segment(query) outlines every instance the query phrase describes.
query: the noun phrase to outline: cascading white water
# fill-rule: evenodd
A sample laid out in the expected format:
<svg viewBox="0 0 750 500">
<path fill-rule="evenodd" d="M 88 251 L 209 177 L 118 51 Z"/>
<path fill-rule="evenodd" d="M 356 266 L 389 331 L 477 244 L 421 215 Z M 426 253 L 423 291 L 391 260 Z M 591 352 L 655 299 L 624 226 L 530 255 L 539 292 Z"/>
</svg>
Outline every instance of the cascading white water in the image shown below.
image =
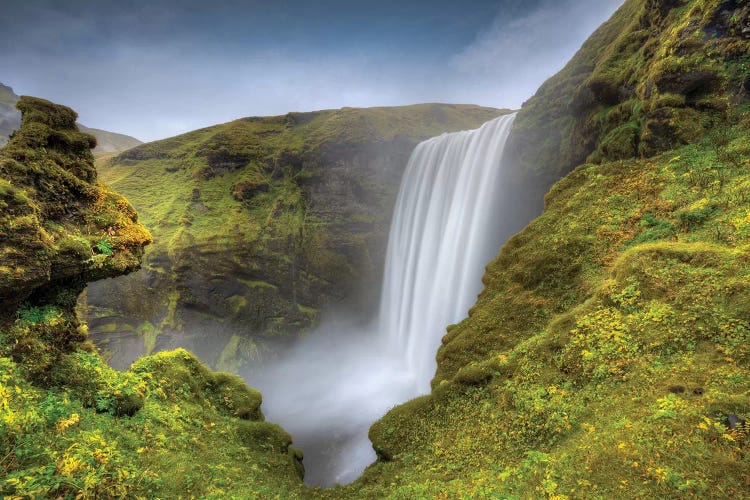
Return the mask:
<svg viewBox="0 0 750 500">
<path fill-rule="evenodd" d="M 502 155 L 515 115 L 506 115 L 484 124 L 481 129 L 442 135 L 419 144 L 412 155 L 403 178 L 391 226 L 381 302 L 379 330 L 396 356 L 403 355 L 408 371 L 414 375 L 416 394 L 429 391 L 429 382 L 435 371 L 435 355 L 446 326 L 463 319 L 482 287 L 481 279 L 484 267 L 497 253 L 497 230 L 493 231 L 492 220 L 500 216 L 496 211 L 501 187 Z"/>
<path fill-rule="evenodd" d="M 507 115 L 489 122 L 477 130 L 442 135 L 419 144 L 411 157 L 402 181 L 391 227 L 378 323 L 371 328 L 350 328 L 343 324 L 325 324 L 298 344 L 258 378 L 249 379 L 265 394 L 264 411 L 269 419 L 282 425 L 294 438 L 295 445 L 304 449 L 308 484 L 326 485 L 353 481 L 376 456 L 367 437 L 368 427 L 391 407 L 429 390 L 429 382 L 435 371 L 435 355 L 446 326 L 463 318 L 482 287 L 481 280 L 485 264 L 496 255 L 503 236 L 498 209 L 503 190 L 501 157 L 515 115 Z"/>
</svg>

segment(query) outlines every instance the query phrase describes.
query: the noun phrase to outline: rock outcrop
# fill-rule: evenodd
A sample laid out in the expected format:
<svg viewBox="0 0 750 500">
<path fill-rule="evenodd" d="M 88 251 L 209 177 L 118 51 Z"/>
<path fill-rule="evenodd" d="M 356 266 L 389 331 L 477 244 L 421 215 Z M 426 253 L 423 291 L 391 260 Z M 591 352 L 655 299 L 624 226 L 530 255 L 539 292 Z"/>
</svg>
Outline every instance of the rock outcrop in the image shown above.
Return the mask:
<svg viewBox="0 0 750 500">
<path fill-rule="evenodd" d="M 11 87 L 4 85 L 0 82 L 0 146 L 6 144 L 12 133 L 20 127 L 21 123 L 21 113 L 16 108 L 16 104 L 20 98 L 16 95 Z M 92 135 L 96 138 L 97 143 L 93 151 L 96 154 L 101 154 L 121 152 L 141 144 L 142 142 L 132 137 L 125 135 L 98 129 L 89 128 L 80 124 L 76 124 L 80 132 Z"/>
<path fill-rule="evenodd" d="M 661 152 L 694 142 L 724 120 L 727 113 L 749 96 L 747 24 L 750 20 L 750 7 L 742 1 L 707 2 L 703 4 L 677 0 L 627 1 L 617 13 L 591 36 L 564 69 L 544 83 L 519 113 L 509 147 L 516 164 L 519 190 L 537 201 L 531 215 L 541 210 L 541 197 L 555 181 L 583 162 L 599 163 L 632 158 L 649 158 Z"/>
<path fill-rule="evenodd" d="M 144 246 L 151 241 L 150 233 L 138 223 L 137 214 L 127 201 L 98 182 L 91 149 L 97 142 L 93 136 L 79 132 L 75 124 L 76 114 L 69 108 L 31 97 L 22 97 L 16 105 L 23 115 L 20 127 L 0 154 L 0 299 L 3 305 L 0 315 L 0 322 L 10 322 L 20 305 L 34 315 L 54 303 L 66 321 L 58 323 L 49 336 L 53 349 L 41 342 L 15 342 L 13 357 L 33 358 L 35 369 L 41 376 L 60 355 L 76 348 L 85 340 L 73 311 L 76 298 L 89 281 L 125 274 L 139 268 Z"/>
</svg>

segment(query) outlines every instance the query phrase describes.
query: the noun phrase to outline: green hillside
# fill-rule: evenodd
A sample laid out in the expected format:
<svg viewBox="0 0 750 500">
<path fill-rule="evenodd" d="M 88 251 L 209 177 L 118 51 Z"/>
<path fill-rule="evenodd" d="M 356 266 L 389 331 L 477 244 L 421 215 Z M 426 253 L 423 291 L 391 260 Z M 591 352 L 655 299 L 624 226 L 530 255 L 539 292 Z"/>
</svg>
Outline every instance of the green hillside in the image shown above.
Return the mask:
<svg viewBox="0 0 750 500">
<path fill-rule="evenodd" d="M 95 154 L 110 153 L 115 153 L 122 152 L 142 144 L 141 141 L 130 136 L 93 128 L 89 128 L 80 124 L 77 125 L 82 132 L 95 136 L 97 140 L 97 145 L 94 151 Z"/>
<path fill-rule="evenodd" d="M 92 336 L 112 353 L 117 365 L 125 367 L 136 357 L 176 343 L 201 353 L 202 358 L 226 369 L 237 369 L 237 362 L 261 356 L 269 343 L 315 325 L 321 313 L 336 310 L 367 317 L 377 304 L 389 223 L 402 172 L 416 143 L 443 132 L 474 128 L 506 111 L 471 106 L 428 104 L 403 107 L 331 110 L 262 118 L 247 118 L 136 147 L 99 166 L 102 177 L 132 202 L 156 238 L 147 251 L 142 271 L 115 281 L 100 282 L 88 288 L 86 305 Z"/>
</svg>

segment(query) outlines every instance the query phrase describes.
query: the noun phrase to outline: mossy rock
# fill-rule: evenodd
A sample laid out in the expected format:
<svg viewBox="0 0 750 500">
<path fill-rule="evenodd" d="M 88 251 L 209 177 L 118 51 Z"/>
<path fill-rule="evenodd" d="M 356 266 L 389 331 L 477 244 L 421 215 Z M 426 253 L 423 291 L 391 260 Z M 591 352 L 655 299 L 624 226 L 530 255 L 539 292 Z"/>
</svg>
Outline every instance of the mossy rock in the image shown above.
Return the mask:
<svg viewBox="0 0 750 500">
<path fill-rule="evenodd" d="M 285 431 L 277 425 L 264 422 L 250 421 L 242 421 L 237 428 L 237 433 L 241 442 L 250 447 L 257 448 L 268 448 L 281 453 L 286 453 L 292 442 L 291 436 Z"/>
<path fill-rule="evenodd" d="M 640 138 L 640 124 L 631 122 L 614 129 L 603 138 L 599 146 L 599 155 L 600 161 L 613 161 L 626 159 L 635 157 L 638 152 L 638 142 Z"/>
<path fill-rule="evenodd" d="M 152 240 L 149 234 L 138 222 L 136 213 L 122 197 L 113 193 L 98 182 L 91 148 L 95 146 L 95 138 L 80 132 L 75 124 L 76 114 L 72 109 L 37 98 L 23 97 L 16 104 L 23 116 L 21 126 L 3 149 L 0 161 L 0 202 L 5 208 L 0 215 L 0 228 L 11 228 L 9 232 L 0 229 L 4 254 L 3 276 L 0 280 L 0 297 L 11 306 L 19 304 L 33 294 L 37 288 L 51 282 L 111 277 L 131 271 L 139 266 L 144 246 Z M 107 239 L 112 251 L 109 259 L 91 260 L 91 241 Z"/>
<path fill-rule="evenodd" d="M 139 359 L 131 368 L 134 373 L 150 375 L 154 387 L 158 387 L 167 393 L 187 395 L 197 401 L 208 399 L 221 411 L 230 416 L 246 420 L 263 421 L 263 416 L 260 409 L 262 400 L 261 393 L 248 387 L 240 377 L 228 373 L 213 372 L 193 354 L 183 349 L 173 351 L 163 352 Z"/>
<path fill-rule="evenodd" d="M 226 407 L 231 410 L 232 414 L 244 420 L 252 420 L 263 421 L 263 416 L 261 410 L 262 397 L 259 391 L 249 388 L 241 378 L 235 375 L 224 373 L 213 373 L 213 382 L 215 390 L 220 396 L 221 400 Z"/>
<path fill-rule="evenodd" d="M 705 131 L 703 127 L 701 114 L 697 110 L 690 108 L 660 108 L 650 113 L 642 132 L 639 144 L 639 153 L 643 156 L 652 156 L 659 152 L 695 142 L 702 136 Z"/>
</svg>

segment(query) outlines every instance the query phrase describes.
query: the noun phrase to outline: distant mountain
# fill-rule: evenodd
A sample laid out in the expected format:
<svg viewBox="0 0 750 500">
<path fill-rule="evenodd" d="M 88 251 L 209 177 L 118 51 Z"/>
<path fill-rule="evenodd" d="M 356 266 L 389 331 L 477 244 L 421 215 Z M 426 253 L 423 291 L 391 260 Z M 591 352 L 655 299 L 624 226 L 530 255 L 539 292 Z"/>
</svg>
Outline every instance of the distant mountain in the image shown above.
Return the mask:
<svg viewBox="0 0 750 500">
<path fill-rule="evenodd" d="M 97 145 L 93 152 L 97 153 L 119 153 L 135 147 L 143 143 L 136 138 L 126 135 L 88 127 L 78 123 L 78 127 L 81 132 L 87 133 L 93 135 L 97 138 Z"/>
<path fill-rule="evenodd" d="M 6 86 L 0 83 L 0 146 L 5 145 L 10 134 L 20 126 L 20 112 L 14 107 L 19 98 L 13 91 L 12 88 Z"/>
<path fill-rule="evenodd" d="M 21 115 L 15 106 L 19 99 L 11 87 L 0 84 L 0 146 L 6 144 L 11 133 L 20 127 Z M 142 142 L 130 136 L 98 129 L 89 128 L 77 122 L 78 129 L 82 132 L 90 134 L 95 136 L 97 140 L 97 145 L 93 152 L 97 153 L 114 153 L 124 151 L 142 144 Z"/>
</svg>

